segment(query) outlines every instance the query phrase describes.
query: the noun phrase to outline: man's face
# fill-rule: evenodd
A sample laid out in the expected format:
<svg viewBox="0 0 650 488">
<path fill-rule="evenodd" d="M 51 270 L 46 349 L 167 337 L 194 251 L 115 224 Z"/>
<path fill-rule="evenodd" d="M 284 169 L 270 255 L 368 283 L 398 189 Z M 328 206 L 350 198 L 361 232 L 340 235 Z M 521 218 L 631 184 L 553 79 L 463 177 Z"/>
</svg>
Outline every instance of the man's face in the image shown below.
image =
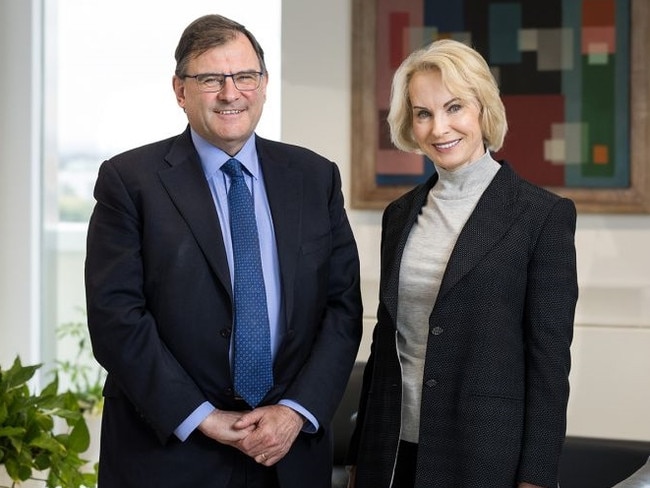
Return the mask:
<svg viewBox="0 0 650 488">
<path fill-rule="evenodd" d="M 254 131 L 260 119 L 266 97 L 267 76 L 261 78 L 260 87 L 252 91 L 239 91 L 234 85 L 232 78 L 226 78 L 223 88 L 218 92 L 200 92 L 197 80 L 192 78 L 180 78 L 174 75 L 173 84 L 178 104 L 185 110 L 190 126 L 202 137 L 230 155 L 235 155 Z M 225 44 L 213 48 L 190 60 L 185 74 L 192 75 L 207 73 L 230 74 L 242 72 L 261 71 L 259 60 L 249 40 L 241 33 L 235 39 Z"/>
</svg>

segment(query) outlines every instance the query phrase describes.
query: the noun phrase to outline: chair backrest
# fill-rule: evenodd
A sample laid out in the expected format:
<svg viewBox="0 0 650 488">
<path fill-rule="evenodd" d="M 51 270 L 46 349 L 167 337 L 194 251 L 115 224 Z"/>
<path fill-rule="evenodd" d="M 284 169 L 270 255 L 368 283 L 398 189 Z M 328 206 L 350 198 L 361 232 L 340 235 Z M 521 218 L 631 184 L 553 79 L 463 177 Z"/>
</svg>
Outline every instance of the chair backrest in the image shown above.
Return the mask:
<svg viewBox="0 0 650 488">
<path fill-rule="evenodd" d="M 364 362 L 356 362 L 351 373 L 348 383 L 341 402 L 337 410 L 333 419 L 332 426 L 334 438 L 334 465 L 340 465 L 344 464 L 349 442 L 354 426 L 354 421 L 356 417 L 361 389 L 363 373 L 366 363 Z"/>
<path fill-rule="evenodd" d="M 645 464 L 635 472 L 629 477 L 614 486 L 613 488 L 650 488 L 650 456 Z"/>
<path fill-rule="evenodd" d="M 650 442 L 568 436 L 566 439 L 560 460 L 559 473 L 559 483 L 561 488 L 611 488 L 629 476 L 644 465 L 650 455 Z"/>
</svg>

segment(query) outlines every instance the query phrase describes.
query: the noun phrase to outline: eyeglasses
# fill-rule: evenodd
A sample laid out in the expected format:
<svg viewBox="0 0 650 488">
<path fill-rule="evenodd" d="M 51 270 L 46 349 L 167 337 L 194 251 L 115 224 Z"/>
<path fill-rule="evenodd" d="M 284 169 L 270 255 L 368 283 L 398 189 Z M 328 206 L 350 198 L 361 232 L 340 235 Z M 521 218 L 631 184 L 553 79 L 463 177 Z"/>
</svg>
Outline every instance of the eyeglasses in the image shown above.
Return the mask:
<svg viewBox="0 0 650 488">
<path fill-rule="evenodd" d="M 254 71 L 246 71 L 231 74 L 209 73 L 202 73 L 194 75 L 182 75 L 182 78 L 192 78 L 196 80 L 199 90 L 203 92 L 220 92 L 224 87 L 227 78 L 232 78 L 235 88 L 241 91 L 252 91 L 257 89 L 260 85 L 263 73 Z"/>
</svg>

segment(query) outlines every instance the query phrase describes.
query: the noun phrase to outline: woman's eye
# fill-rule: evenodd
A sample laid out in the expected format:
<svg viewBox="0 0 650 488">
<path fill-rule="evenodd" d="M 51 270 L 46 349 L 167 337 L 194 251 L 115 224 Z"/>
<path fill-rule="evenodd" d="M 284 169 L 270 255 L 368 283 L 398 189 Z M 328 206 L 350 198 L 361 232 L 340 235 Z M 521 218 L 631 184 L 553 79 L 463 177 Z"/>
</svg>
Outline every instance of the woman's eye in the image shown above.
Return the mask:
<svg viewBox="0 0 650 488">
<path fill-rule="evenodd" d="M 459 104 L 452 104 L 448 109 L 449 112 L 452 113 L 458 112 L 463 107 Z"/>
<path fill-rule="evenodd" d="M 424 110 L 416 112 L 416 117 L 419 118 L 426 118 L 430 116 L 430 113 L 427 111 L 422 111 Z"/>
</svg>

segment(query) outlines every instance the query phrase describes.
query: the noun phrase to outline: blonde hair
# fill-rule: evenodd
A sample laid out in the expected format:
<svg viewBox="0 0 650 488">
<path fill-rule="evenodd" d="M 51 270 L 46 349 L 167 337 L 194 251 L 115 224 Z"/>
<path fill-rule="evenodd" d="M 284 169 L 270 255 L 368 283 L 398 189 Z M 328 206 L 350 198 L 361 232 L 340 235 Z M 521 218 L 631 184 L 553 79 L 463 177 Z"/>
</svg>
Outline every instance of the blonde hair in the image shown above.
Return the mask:
<svg viewBox="0 0 650 488">
<path fill-rule="evenodd" d="M 498 86 L 485 59 L 474 49 L 460 42 L 448 39 L 436 40 L 427 46 L 410 54 L 396 71 L 393 78 L 388 119 L 392 141 L 396 147 L 404 151 L 422 153 L 412 133 L 412 107 L 409 97 L 409 83 L 414 73 L 432 70 L 439 70 L 444 84 L 451 93 L 464 100 L 477 102 L 480 110 L 479 121 L 485 144 L 489 150 L 496 151 L 501 148 L 507 129 L 505 108 L 499 94 Z"/>
</svg>

